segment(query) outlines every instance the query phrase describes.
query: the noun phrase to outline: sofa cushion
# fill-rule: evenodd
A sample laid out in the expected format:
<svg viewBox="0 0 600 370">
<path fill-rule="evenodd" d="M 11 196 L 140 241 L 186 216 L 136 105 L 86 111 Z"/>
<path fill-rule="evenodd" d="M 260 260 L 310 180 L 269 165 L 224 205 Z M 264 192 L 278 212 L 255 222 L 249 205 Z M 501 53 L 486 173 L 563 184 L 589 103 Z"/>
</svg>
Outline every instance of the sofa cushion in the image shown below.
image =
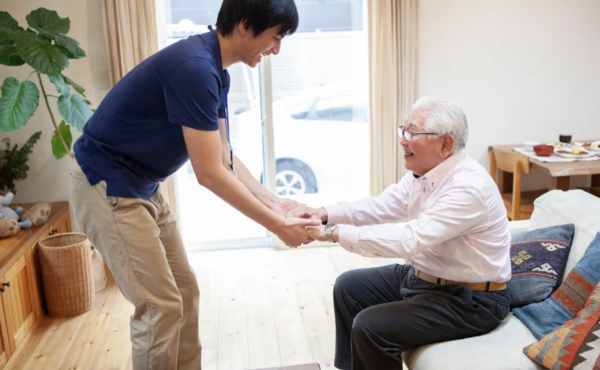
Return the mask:
<svg viewBox="0 0 600 370">
<path fill-rule="evenodd" d="M 568 275 L 559 288 L 551 297 L 539 303 L 533 304 L 520 308 L 515 308 L 513 312 L 532 332 L 538 340 L 574 317 L 581 309 L 600 280 L 600 233 L 598 233 L 574 268 Z"/>
<path fill-rule="evenodd" d="M 536 199 L 534 203 L 534 211 L 531 217 L 529 226 L 530 230 L 552 226 L 573 223 L 575 226 L 575 233 L 565 270 L 567 273 L 572 270 L 575 265 L 583 255 L 587 247 L 595 236 L 600 230 L 600 198 L 581 190 L 570 190 L 566 192 L 559 190 L 555 190 L 547 193 Z"/>
<path fill-rule="evenodd" d="M 598 284 L 587 301 L 584 308 L 575 317 L 548 334 L 539 341 L 525 348 L 524 353 L 537 363 L 549 369 L 556 369 L 567 370 L 571 369 L 584 370 L 600 369 L 600 284 Z"/>
<path fill-rule="evenodd" d="M 511 307 L 518 307 L 542 301 L 551 295 L 558 286 L 570 249 L 575 228 L 573 224 L 554 226 L 530 231 L 513 236 L 510 249 L 512 276 L 506 286 L 511 299 Z"/>
<path fill-rule="evenodd" d="M 499 327 L 490 333 L 481 336 L 439 343 L 418 347 L 403 353 L 403 360 L 409 370 L 533 370 L 542 369 L 523 354 L 523 348 L 536 340 L 528 329 L 516 318 L 511 313 Z"/>
</svg>

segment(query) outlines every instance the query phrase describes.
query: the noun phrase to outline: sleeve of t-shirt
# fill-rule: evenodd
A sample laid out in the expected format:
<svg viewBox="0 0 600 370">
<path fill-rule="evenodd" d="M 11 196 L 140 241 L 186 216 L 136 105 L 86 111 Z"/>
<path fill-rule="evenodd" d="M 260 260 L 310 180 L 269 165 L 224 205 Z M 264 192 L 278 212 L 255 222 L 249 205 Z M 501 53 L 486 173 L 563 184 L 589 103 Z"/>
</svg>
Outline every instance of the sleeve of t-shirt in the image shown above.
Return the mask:
<svg viewBox="0 0 600 370">
<path fill-rule="evenodd" d="M 168 118 L 170 122 L 200 130 L 207 131 L 218 130 L 218 111 L 221 100 L 220 94 L 221 90 L 219 86 L 220 81 L 213 65 L 209 60 L 202 58 L 191 58 L 174 67 L 164 76 L 163 88 Z"/>
</svg>

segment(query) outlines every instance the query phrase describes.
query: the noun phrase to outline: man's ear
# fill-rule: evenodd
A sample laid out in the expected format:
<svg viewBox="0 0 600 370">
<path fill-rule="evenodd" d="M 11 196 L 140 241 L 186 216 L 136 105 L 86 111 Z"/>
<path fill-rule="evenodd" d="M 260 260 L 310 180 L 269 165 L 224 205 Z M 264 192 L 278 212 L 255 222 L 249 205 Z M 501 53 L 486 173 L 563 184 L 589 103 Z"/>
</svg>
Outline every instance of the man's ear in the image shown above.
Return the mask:
<svg viewBox="0 0 600 370">
<path fill-rule="evenodd" d="M 442 137 L 442 152 L 445 156 L 451 154 L 453 150 L 454 146 L 454 137 L 451 135 L 447 134 Z"/>
<path fill-rule="evenodd" d="M 238 29 L 240 33 L 241 36 L 244 37 L 250 32 L 250 33 L 252 32 L 250 27 L 248 26 L 247 21 L 243 19 L 243 20 L 240 21 L 238 25 Z"/>
</svg>

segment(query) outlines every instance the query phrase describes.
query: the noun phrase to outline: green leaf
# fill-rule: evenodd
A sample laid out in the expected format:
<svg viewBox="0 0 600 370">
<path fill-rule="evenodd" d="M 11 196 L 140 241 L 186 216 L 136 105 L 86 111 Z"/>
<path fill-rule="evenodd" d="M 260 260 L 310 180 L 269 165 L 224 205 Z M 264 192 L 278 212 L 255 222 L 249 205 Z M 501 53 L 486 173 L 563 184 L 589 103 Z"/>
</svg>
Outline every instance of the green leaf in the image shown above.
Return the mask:
<svg viewBox="0 0 600 370">
<path fill-rule="evenodd" d="M 67 96 L 65 97 L 69 97 L 71 92 L 65 81 L 64 77 L 60 74 L 59 74 L 55 76 L 49 76 L 50 81 L 54 84 L 57 91 L 61 94 Z"/>
<path fill-rule="evenodd" d="M 5 144 L 9 144 L 10 143 L 10 139 L 8 138 L 4 138 L 0 141 Z"/>
<path fill-rule="evenodd" d="M 29 26 L 30 27 L 41 32 L 43 31 L 51 33 L 66 35 L 70 29 L 70 22 L 69 18 L 60 18 L 57 12 L 42 8 L 38 8 L 25 17 Z"/>
<path fill-rule="evenodd" d="M 40 37 L 40 36 L 34 33 L 30 33 L 26 32 L 21 35 L 17 41 L 17 49 L 20 55 L 24 58 L 27 63 L 35 69 L 47 75 L 58 75 L 64 68 L 68 67 L 69 62 L 66 56 L 61 49 Z"/>
<path fill-rule="evenodd" d="M 51 140 L 52 150 L 54 155 L 56 159 L 60 159 L 65 156 L 68 152 L 65 148 L 56 130 L 55 130 Z M 62 136 L 67 146 L 69 151 L 71 150 L 72 140 L 72 135 L 70 130 L 70 126 L 66 124 L 64 120 L 59 124 L 58 130 Z"/>
<path fill-rule="evenodd" d="M 86 91 L 81 86 L 77 84 L 69 78 L 68 77 L 63 75 L 64 79 L 67 84 L 72 86 L 76 91 L 84 97 L 86 97 L 84 93 Z"/>
<path fill-rule="evenodd" d="M 0 45 L 0 64 L 11 66 L 17 66 L 22 65 L 26 62 L 21 58 L 17 50 L 15 45 Z"/>
<path fill-rule="evenodd" d="M 88 106 L 79 95 L 72 94 L 69 99 L 63 95 L 60 96 L 57 103 L 59 112 L 66 122 L 75 127 L 78 131 L 82 132 L 84 126 L 92 115 L 93 113 Z"/>
<path fill-rule="evenodd" d="M 25 81 L 19 84 L 17 78 L 9 77 L 5 79 L 1 88 L 2 94 L 2 98 L 0 98 L 0 132 L 9 132 L 14 131 L 24 126 L 35 112 L 39 104 L 39 92 L 37 87 L 32 81 Z"/>
<path fill-rule="evenodd" d="M 29 14 L 26 18 L 29 26 L 39 32 L 43 36 L 49 39 L 53 39 L 57 46 L 61 48 L 68 58 L 75 59 L 81 58 L 86 56 L 85 52 L 79 47 L 79 42 L 71 38 L 66 36 L 70 28 L 70 22 L 69 18 L 60 18 L 55 11 L 50 11 L 44 8 L 39 8 Z"/>
<path fill-rule="evenodd" d="M 54 39 L 56 44 L 61 48 L 70 59 L 77 59 L 81 58 L 86 57 L 86 53 L 79 46 L 79 42 L 67 36 L 56 35 Z"/>
<path fill-rule="evenodd" d="M 0 11 L 0 40 L 16 40 L 20 36 L 24 29 L 19 26 L 18 23 L 9 13 L 4 11 Z"/>
</svg>

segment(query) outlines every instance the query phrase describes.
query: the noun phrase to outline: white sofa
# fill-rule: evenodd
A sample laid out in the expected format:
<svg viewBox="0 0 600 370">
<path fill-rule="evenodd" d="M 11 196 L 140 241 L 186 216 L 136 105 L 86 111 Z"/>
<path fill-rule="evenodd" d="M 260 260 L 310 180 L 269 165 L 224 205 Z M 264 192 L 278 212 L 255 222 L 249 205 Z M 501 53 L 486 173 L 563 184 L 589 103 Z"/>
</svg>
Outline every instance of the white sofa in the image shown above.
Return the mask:
<svg viewBox="0 0 600 370">
<path fill-rule="evenodd" d="M 522 353 L 523 348 L 537 340 L 525 325 L 511 313 L 497 329 L 486 335 L 460 340 L 439 343 L 416 348 L 403 354 L 403 360 L 409 370 L 532 370 L 542 369 Z M 573 190 L 566 192 L 555 190 L 544 195 L 535 201 L 533 214 L 530 220 L 510 222 L 511 233 L 514 234 L 525 231 L 562 224 L 573 223 L 576 227 L 573 243 L 567 263 L 564 276 L 568 274 L 582 256 L 585 250 L 600 229 L 600 198 L 579 190 Z"/>
</svg>

